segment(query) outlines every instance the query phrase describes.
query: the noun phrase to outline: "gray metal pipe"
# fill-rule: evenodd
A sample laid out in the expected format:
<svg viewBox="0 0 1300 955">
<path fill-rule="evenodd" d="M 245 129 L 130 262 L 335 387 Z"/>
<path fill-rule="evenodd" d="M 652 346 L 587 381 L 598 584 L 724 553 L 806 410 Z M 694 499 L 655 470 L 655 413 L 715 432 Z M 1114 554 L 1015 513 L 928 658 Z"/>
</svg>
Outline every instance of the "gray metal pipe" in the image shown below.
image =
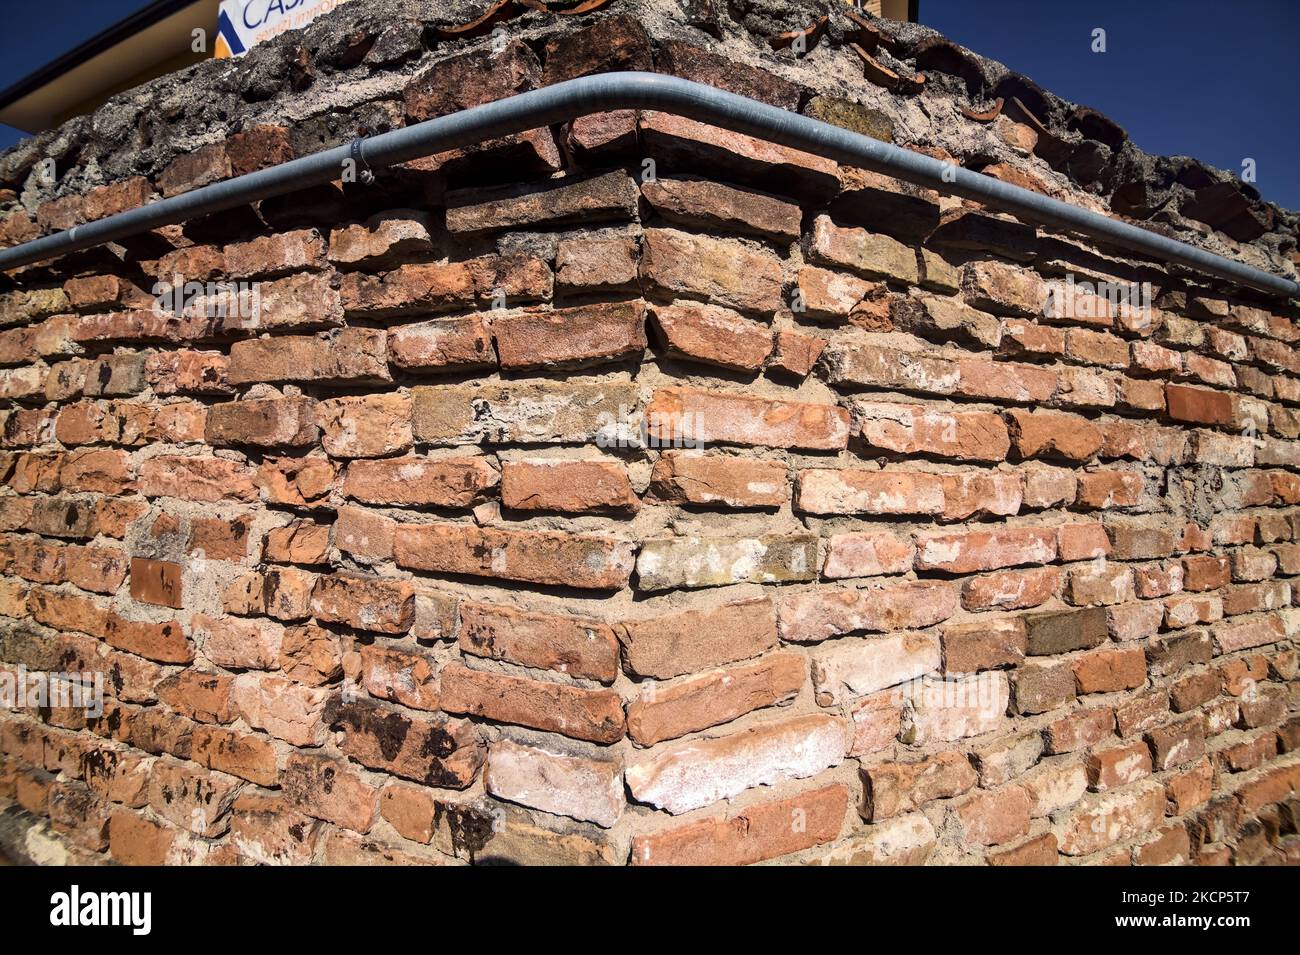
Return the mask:
<svg viewBox="0 0 1300 955">
<path fill-rule="evenodd" d="M 1086 234 L 1124 248 L 1271 294 L 1300 298 L 1300 283 L 1081 208 L 845 129 L 692 81 L 648 72 L 619 72 L 582 77 L 409 126 L 218 183 L 0 251 L 0 270 L 7 270 L 120 239 L 145 231 L 341 178 L 345 160 L 354 159 L 359 167 L 382 167 L 599 112 L 621 109 L 644 109 L 670 113 L 981 202 L 1039 223 Z"/>
</svg>

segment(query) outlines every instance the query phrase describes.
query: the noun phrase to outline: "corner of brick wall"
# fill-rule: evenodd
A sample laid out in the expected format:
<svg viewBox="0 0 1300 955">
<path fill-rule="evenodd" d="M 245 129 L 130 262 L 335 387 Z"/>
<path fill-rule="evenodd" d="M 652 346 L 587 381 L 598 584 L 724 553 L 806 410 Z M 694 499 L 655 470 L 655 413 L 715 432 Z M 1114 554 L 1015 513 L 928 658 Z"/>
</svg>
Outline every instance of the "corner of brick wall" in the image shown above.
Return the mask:
<svg viewBox="0 0 1300 955">
<path fill-rule="evenodd" d="M 150 863 L 960 863 L 1256 863 L 1300 860 L 1295 575 L 1300 574 L 1300 361 L 1293 310 L 1234 300 L 1157 266 L 1113 257 L 946 197 L 665 114 L 605 114 L 384 171 L 373 185 L 336 183 L 19 272 L 0 299 L 0 656 L 5 672 L 102 674 L 103 712 L 45 704 L 0 713 L 0 841 L 34 861 Z M 454 57 L 406 85 L 402 108 L 412 121 L 508 94 L 502 78 L 588 70 L 595 45 L 580 32 L 539 59 L 524 43 Z M 156 182 L 128 179 L 83 196 L 77 215 L 90 218 L 288 157 L 282 134 L 264 130 L 178 159 Z M 1151 307 L 1129 310 L 1087 290 L 1103 283 L 1150 283 Z M 155 304 L 180 278 L 179 312 Z"/>
</svg>

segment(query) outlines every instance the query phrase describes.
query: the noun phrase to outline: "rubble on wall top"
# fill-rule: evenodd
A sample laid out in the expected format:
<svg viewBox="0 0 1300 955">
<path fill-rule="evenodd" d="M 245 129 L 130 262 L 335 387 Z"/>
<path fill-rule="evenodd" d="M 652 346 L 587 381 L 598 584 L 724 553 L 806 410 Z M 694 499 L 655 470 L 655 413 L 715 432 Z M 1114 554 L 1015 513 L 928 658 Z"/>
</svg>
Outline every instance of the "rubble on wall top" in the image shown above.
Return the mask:
<svg viewBox="0 0 1300 955">
<path fill-rule="evenodd" d="M 92 115 L 77 118 L 0 153 L 0 197 L 12 211 L 137 175 L 157 177 L 175 157 L 260 124 L 289 125 L 296 154 L 305 154 L 409 121 L 402 111 L 403 90 L 413 77 L 430 75 L 430 66 L 468 51 L 500 51 L 503 38 L 519 39 L 542 60 L 544 83 L 559 76 L 546 62 L 558 38 L 615 19 L 628 27 L 593 32 L 600 41 L 564 73 L 574 75 L 611 69 L 654 69 L 703 80 L 921 151 L 954 159 L 976 170 L 1101 211 L 1265 268 L 1294 272 L 1300 216 L 1263 200 L 1255 187 L 1193 158 L 1152 156 L 1135 147 L 1122 127 L 1093 109 L 1066 101 L 1005 66 L 965 49 L 923 25 L 873 18 L 838 0 L 462 0 L 433 4 L 410 0 L 376 0 L 362 4 L 345 4 L 303 29 L 256 47 L 241 59 L 209 61 L 116 95 Z M 56 158 L 60 176 L 53 187 L 34 173 L 39 159 Z M 713 56 L 736 65 L 734 72 L 708 65 Z"/>
</svg>

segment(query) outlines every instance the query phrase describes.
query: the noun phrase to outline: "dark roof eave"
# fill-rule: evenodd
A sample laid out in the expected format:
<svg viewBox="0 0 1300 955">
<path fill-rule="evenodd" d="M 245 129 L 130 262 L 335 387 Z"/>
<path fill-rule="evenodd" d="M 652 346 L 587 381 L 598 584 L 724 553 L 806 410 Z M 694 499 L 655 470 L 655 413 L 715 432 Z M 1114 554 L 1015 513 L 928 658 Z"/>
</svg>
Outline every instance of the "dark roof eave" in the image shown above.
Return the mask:
<svg viewBox="0 0 1300 955">
<path fill-rule="evenodd" d="M 41 67 L 0 92 L 0 109 L 7 107 L 47 85 L 59 77 L 133 35 L 195 4 L 201 0 L 156 0 L 148 6 L 130 15 Z"/>
</svg>

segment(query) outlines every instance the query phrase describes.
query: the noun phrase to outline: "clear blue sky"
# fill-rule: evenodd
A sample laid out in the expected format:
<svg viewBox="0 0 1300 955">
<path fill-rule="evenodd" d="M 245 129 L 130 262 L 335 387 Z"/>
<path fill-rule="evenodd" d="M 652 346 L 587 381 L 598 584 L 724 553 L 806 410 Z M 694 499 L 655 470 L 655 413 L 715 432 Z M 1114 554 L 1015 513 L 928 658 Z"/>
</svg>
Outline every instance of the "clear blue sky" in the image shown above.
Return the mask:
<svg viewBox="0 0 1300 955">
<path fill-rule="evenodd" d="M 1291 209 L 1300 209 L 1299 121 L 1300 89 L 1300 0 L 920 0 L 920 20 L 957 42 L 1026 75 L 1056 95 L 1095 108 L 1123 126 L 1137 147 L 1156 155 L 1189 155 L 1239 175 L 1243 157 L 1257 162 L 1257 187 L 1265 198 Z M 1092 30 L 1105 28 L 1107 53 L 1091 53 Z"/>
<path fill-rule="evenodd" d="M 1188 154 L 1239 174 L 1243 157 L 1256 159 L 1260 193 L 1286 207 L 1300 209 L 1297 96 L 1300 91 L 1300 0 L 920 0 L 921 21 L 969 48 L 1000 61 L 1062 97 L 1094 107 L 1123 125 L 1137 145 L 1153 154 Z M 6 4 L 0 38 L 0 89 L 147 3 L 136 0 L 44 0 Z M 1093 29 L 1106 29 L 1107 53 L 1091 53 Z M 0 125 L 0 149 L 16 141 L 22 134 Z"/>
</svg>

